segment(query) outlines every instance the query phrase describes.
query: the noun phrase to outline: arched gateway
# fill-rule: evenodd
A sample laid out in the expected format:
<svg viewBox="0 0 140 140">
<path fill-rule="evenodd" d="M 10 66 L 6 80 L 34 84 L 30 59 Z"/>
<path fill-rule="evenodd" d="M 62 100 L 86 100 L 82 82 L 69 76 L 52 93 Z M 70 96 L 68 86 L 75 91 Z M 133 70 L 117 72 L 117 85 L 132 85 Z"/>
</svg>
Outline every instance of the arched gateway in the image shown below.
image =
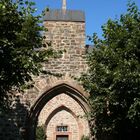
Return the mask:
<svg viewBox="0 0 140 140">
<path fill-rule="evenodd" d="M 89 107 L 87 101 L 88 94 L 83 90 L 82 86 L 78 85 L 76 81 L 70 77 L 79 77 L 81 73 L 87 71 L 87 66 L 85 58 L 85 54 L 86 50 L 85 45 L 85 16 L 83 11 L 67 10 L 65 7 L 59 10 L 55 9 L 47 11 L 44 20 L 44 26 L 49 30 L 45 34 L 46 37 L 45 42 L 52 42 L 51 46 L 52 45 L 55 50 L 67 50 L 63 53 L 62 57 L 54 60 L 51 59 L 48 63 L 43 64 L 44 68 L 52 72 L 62 74 L 63 76 L 59 78 L 55 77 L 52 78 L 48 77 L 42 77 L 36 81 L 35 85 L 36 89 L 36 93 L 27 94 L 27 96 L 31 95 L 32 97 L 26 97 L 26 99 L 32 99 L 29 101 L 31 104 L 30 112 L 27 123 L 28 128 L 27 131 L 27 138 L 25 139 L 31 140 L 35 140 L 35 130 L 37 125 L 45 127 L 46 140 L 81 140 L 83 135 L 89 135 L 89 128 L 88 121 L 83 116 L 89 111 Z M 47 88 L 44 87 L 47 86 Z"/>
<path fill-rule="evenodd" d="M 87 103 L 87 99 L 88 95 L 78 83 L 71 77 L 79 77 L 82 72 L 86 72 L 87 68 L 85 57 L 85 52 L 87 52 L 87 48 L 85 48 L 85 15 L 83 11 L 75 10 L 66 10 L 66 1 L 64 0 L 63 3 L 62 9 L 51 9 L 47 11 L 44 17 L 44 26 L 49 30 L 43 34 L 46 36 L 43 43 L 51 42 L 51 46 L 56 50 L 66 50 L 63 54 L 61 58 L 53 59 L 43 63 L 43 67 L 44 69 L 53 73 L 57 73 L 62 74 L 62 77 L 47 76 L 41 74 L 37 77 L 33 77 L 34 81 L 35 81 L 34 88 L 28 90 L 23 94 L 15 93 L 15 98 L 12 105 L 14 112 L 10 112 L 10 119 L 5 117 L 0 117 L 0 125 L 5 129 L 0 129 L 0 130 L 4 131 L 0 134 L 0 139 L 9 140 L 13 139 L 22 140 L 20 139 L 29 140 L 35 140 L 35 132 L 37 125 L 43 125 L 45 128 L 45 132 L 47 137 L 46 140 L 81 140 L 82 135 L 89 135 L 89 129 L 88 122 L 83 116 L 89 111 L 89 107 Z"/>
<path fill-rule="evenodd" d="M 35 138 L 35 131 L 37 124 L 38 120 L 40 124 L 44 124 L 46 132 L 47 140 L 59 140 L 63 139 L 70 140 L 80 140 L 83 135 L 89 135 L 89 129 L 88 122 L 84 117 L 83 119 L 84 114 L 88 112 L 90 110 L 89 109 L 85 95 L 80 91 L 74 87 L 71 86 L 66 83 L 62 83 L 49 89 L 42 94 L 36 101 L 32 107 L 29 116 L 28 122 L 27 139 L 32 140 L 36 139 Z"/>
</svg>

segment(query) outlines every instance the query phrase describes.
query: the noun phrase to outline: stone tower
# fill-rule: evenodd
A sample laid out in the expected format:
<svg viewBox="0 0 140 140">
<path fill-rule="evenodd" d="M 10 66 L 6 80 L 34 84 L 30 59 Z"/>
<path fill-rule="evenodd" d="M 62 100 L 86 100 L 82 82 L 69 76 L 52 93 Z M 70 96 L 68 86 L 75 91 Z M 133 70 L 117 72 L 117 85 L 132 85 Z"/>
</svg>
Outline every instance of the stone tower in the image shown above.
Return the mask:
<svg viewBox="0 0 140 140">
<path fill-rule="evenodd" d="M 43 64 L 44 69 L 49 70 L 50 72 L 62 74 L 62 77 L 48 76 L 40 74 L 40 76 L 34 78 L 35 83 L 33 88 L 28 90 L 23 94 L 17 94 L 20 104 L 17 109 L 16 119 L 12 120 L 19 120 L 15 123 L 15 130 L 11 126 L 9 137 L 3 140 L 9 140 L 13 137 L 18 140 L 22 139 L 29 140 L 35 140 L 36 130 L 37 126 L 43 126 L 45 131 L 46 136 L 46 140 L 81 140 L 82 135 L 89 136 L 89 125 L 87 120 L 84 116 L 89 110 L 87 99 L 89 95 L 85 92 L 83 88 L 73 77 L 79 77 L 81 73 L 87 70 L 86 60 L 84 59 L 86 50 L 85 45 L 85 16 L 83 11 L 67 10 L 65 1 L 62 9 L 51 9 L 47 12 L 44 18 L 44 25 L 48 30 L 45 34 L 46 38 L 44 41 L 53 43 L 50 45 L 56 50 L 65 50 L 61 58 L 51 59 L 47 62 Z M 3 138 L 0 134 L 1 140 Z"/>
<path fill-rule="evenodd" d="M 46 38 L 45 42 L 51 42 L 54 49 L 59 50 L 65 50 L 61 58 L 49 61 L 44 67 L 52 72 L 56 73 L 60 73 L 63 75 L 61 78 L 51 77 L 48 79 L 47 84 L 51 86 L 51 90 L 53 89 L 54 95 L 52 99 L 51 97 L 44 106 L 41 111 L 38 118 L 38 125 L 45 125 L 45 129 L 47 138 L 47 140 L 63 140 L 61 139 L 70 140 L 80 140 L 83 135 L 89 136 L 89 130 L 88 121 L 84 118 L 82 118 L 88 110 L 88 106 L 86 102 L 86 94 L 80 85 L 70 77 L 75 76 L 80 76 L 81 72 L 85 72 L 87 68 L 86 63 L 83 57 L 85 56 L 85 17 L 84 12 L 80 11 L 68 10 L 64 9 L 58 10 L 54 9 L 50 9 L 46 14 L 44 18 L 44 26 L 49 30 L 45 34 Z M 58 86 L 60 86 L 59 89 L 54 89 Z"/>
<path fill-rule="evenodd" d="M 53 67 L 51 66 L 52 69 L 51 70 L 52 72 L 56 72 L 74 75 L 80 74 L 82 72 L 86 70 L 85 60 L 82 59 L 82 55 L 83 57 L 85 53 L 85 19 L 84 12 L 80 11 L 66 10 L 66 11 L 62 9 L 63 10 L 51 10 L 48 12 L 46 12 L 46 15 L 44 19 L 44 24 L 45 26 L 48 30 L 45 35 L 46 37 L 46 42 L 52 42 L 52 45 L 54 49 L 65 50 L 67 51 L 63 54 L 61 61 L 60 60 L 53 62 L 51 60 L 51 63 L 57 67 Z M 49 65 L 47 68 L 48 69 Z"/>
<path fill-rule="evenodd" d="M 86 102 L 86 97 L 88 96 L 84 91 L 80 85 L 70 77 L 75 76 L 80 76 L 81 72 L 85 72 L 87 68 L 86 63 L 83 57 L 85 56 L 85 16 L 83 11 L 67 10 L 66 11 L 66 7 L 58 10 L 54 9 L 50 9 L 46 14 L 44 18 L 44 26 L 49 30 L 45 34 L 46 38 L 45 42 L 51 42 L 54 49 L 59 50 L 67 50 L 63 54 L 62 58 L 57 59 L 49 61 L 50 62 L 43 66 L 48 70 L 55 73 L 60 73 L 64 75 L 60 78 L 50 77 L 47 82 L 47 85 L 50 85 L 52 91 L 53 88 L 54 95 L 52 99 L 51 97 L 44 106 L 41 111 L 38 118 L 38 125 L 45 125 L 45 129 L 47 138 L 47 140 L 59 140 L 63 139 L 68 140 L 80 140 L 83 135 L 89 136 L 89 130 L 88 121 L 84 118 L 82 118 L 88 110 L 88 106 Z M 58 89 L 54 89 L 58 86 Z"/>
</svg>

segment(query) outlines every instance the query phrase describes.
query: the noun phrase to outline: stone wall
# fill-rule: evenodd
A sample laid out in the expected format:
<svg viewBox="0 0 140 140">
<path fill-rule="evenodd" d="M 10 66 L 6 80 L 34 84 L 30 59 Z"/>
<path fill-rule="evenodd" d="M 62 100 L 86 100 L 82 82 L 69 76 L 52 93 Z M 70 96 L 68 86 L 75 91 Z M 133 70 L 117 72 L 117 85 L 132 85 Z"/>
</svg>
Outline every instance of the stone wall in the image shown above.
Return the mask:
<svg viewBox="0 0 140 140">
<path fill-rule="evenodd" d="M 68 132 L 64 133 L 60 133 L 63 134 L 68 134 L 71 139 L 69 140 L 79 140 L 82 136 L 83 135 L 89 135 L 89 126 L 87 121 L 86 118 L 84 118 L 85 113 L 79 104 L 72 98 L 64 93 L 63 93 L 56 96 L 47 103 L 42 110 L 39 116 L 38 121 L 38 125 L 40 125 L 40 126 L 45 124 L 47 140 L 53 140 L 53 136 L 54 138 L 57 134 L 57 133 L 59 134 L 56 130 L 57 125 L 58 126 L 61 126 L 61 124 L 69 126 L 68 127 Z M 51 119 L 46 119 L 49 118 Z"/>
<path fill-rule="evenodd" d="M 80 75 L 81 72 L 86 71 L 87 67 L 85 61 L 85 59 L 83 59 L 85 55 L 85 23 L 83 22 L 63 22 L 59 21 L 53 22 L 54 21 L 49 21 L 44 23 L 45 26 L 48 30 L 45 35 L 46 37 L 46 42 L 52 42 L 52 47 L 57 50 L 63 50 L 67 51 L 63 53 L 62 58 L 49 61 L 50 62 L 43 66 L 52 72 L 61 73 L 66 74 L 67 73 L 70 75 Z"/>
<path fill-rule="evenodd" d="M 67 50 L 63 54 L 61 58 L 51 59 L 47 62 L 43 64 L 44 70 L 51 71 L 49 72 L 55 73 L 62 74 L 62 77 L 57 77 L 51 76 L 41 75 L 37 77 L 34 77 L 35 83 L 34 88 L 25 92 L 28 94 L 25 94 L 25 99 L 27 99 L 30 104 L 31 107 L 33 104 L 40 95 L 41 94 L 51 86 L 52 88 L 57 82 L 64 81 L 72 81 L 72 83 L 77 83 L 77 81 L 72 80 L 72 77 L 78 77 L 82 74 L 81 73 L 86 71 L 87 70 L 87 66 L 85 58 L 86 49 L 85 46 L 85 23 L 83 22 L 74 22 L 50 21 L 46 21 L 48 22 L 44 22 L 44 25 L 47 29 L 48 30 L 45 34 L 46 37 L 45 42 L 52 42 L 51 45 L 52 46 L 54 50 Z"/>
<path fill-rule="evenodd" d="M 75 119 L 70 113 L 64 110 L 61 111 L 60 111 L 54 116 L 53 116 L 48 125 L 46 132 L 47 132 L 46 135 L 48 140 L 56 140 L 56 135 L 67 135 L 69 136 L 69 140 L 79 140 L 79 127 L 76 120 Z M 68 131 L 66 132 L 57 132 L 56 130 L 56 126 L 60 126 L 62 125 L 61 122 L 63 122 L 64 127 L 65 125 L 68 126 Z"/>
<path fill-rule="evenodd" d="M 15 92 L 11 99 L 12 100 L 11 107 L 10 109 L 5 112 L 0 112 L 0 140 L 23 140 L 25 136 L 26 122 L 28 116 L 29 110 L 29 104 L 24 100 L 23 95 L 16 92 Z"/>
<path fill-rule="evenodd" d="M 51 45 L 54 49 L 59 50 L 66 50 L 63 54 L 61 58 L 54 59 L 50 59 L 49 62 L 43 64 L 44 68 L 45 69 L 50 71 L 54 73 L 57 73 L 62 74 L 62 77 L 57 77 L 51 76 L 47 77 L 43 75 L 40 76 L 35 78 L 36 84 L 35 82 L 35 87 L 33 91 L 31 90 L 29 95 L 29 91 L 28 90 L 26 95 L 27 95 L 26 99 L 29 99 L 32 106 L 40 96 L 40 95 L 46 91 L 50 88 L 50 89 L 60 84 L 61 83 L 70 83 L 74 88 L 79 89 L 79 86 L 82 90 L 81 91 L 86 94 L 82 87 L 71 77 L 76 77 L 80 76 L 81 73 L 86 71 L 87 70 L 87 66 L 85 58 L 86 49 L 85 46 L 85 23 L 83 22 L 75 22 L 47 21 L 49 22 L 44 22 L 45 27 L 49 30 L 45 33 L 46 39 L 45 38 L 46 43 L 51 41 Z M 48 140 L 55 140 L 56 134 L 57 136 L 56 127 L 61 123 L 69 125 L 69 129 L 68 134 L 70 138 L 70 140 L 80 140 L 83 134 L 84 135 L 89 135 L 89 129 L 88 122 L 85 118 L 81 118 L 78 116 L 84 116 L 85 114 L 84 110 L 81 107 L 76 100 L 73 99 L 69 96 L 64 93 L 62 93 L 53 98 L 48 102 L 46 104 L 43 108 L 38 118 L 38 125 L 44 125 L 45 123 L 46 133 Z M 57 110 L 58 108 L 58 112 L 54 115 L 52 117 L 48 123 L 46 126 L 46 124 L 47 118 L 50 117 L 52 111 Z M 64 107 L 69 109 L 70 111 L 63 109 L 61 110 L 60 106 L 64 106 Z M 71 113 L 69 112 L 73 112 L 73 116 Z"/>
<path fill-rule="evenodd" d="M 62 77 L 58 77 L 43 75 L 37 76 L 39 77 L 34 77 L 35 83 L 34 88 L 26 91 L 26 93 L 24 97 L 25 100 L 30 103 L 30 106 L 32 106 L 36 100 L 44 91 L 44 89 L 47 90 L 50 86 L 52 87 L 57 84 L 55 83 L 62 81 L 72 81 L 72 83 L 77 83 L 77 81 L 72 80 L 73 78 L 71 77 L 75 77 L 80 76 L 81 73 L 86 71 L 87 70 L 87 66 L 85 58 L 85 51 L 86 53 L 85 44 L 85 23 L 83 22 L 74 22 L 50 21 L 46 22 L 44 22 L 44 25 L 48 30 L 45 34 L 46 37 L 45 42 L 52 42 L 51 46 L 52 46 L 54 50 L 65 50 L 67 51 L 63 53 L 62 57 L 54 59 L 53 58 L 51 59 L 47 62 L 43 64 L 44 70 L 51 71 L 49 72 L 55 73 L 62 74 Z"/>
<path fill-rule="evenodd" d="M 45 34 L 46 37 L 45 42 L 52 42 L 51 46 L 57 50 L 67 50 L 63 54 L 61 58 L 51 59 L 47 62 L 43 64 L 44 69 L 48 70 L 55 73 L 63 74 L 62 77 L 58 77 L 42 75 L 34 78 L 35 83 L 33 88 L 25 91 L 25 93 L 19 95 L 18 101 L 13 102 L 13 106 L 15 106 L 14 112 L 10 112 L 8 118 L 4 117 L 4 115 L 1 117 L 0 115 L 0 126 L 4 126 L 0 128 L 0 140 L 17 140 L 28 139 L 24 137 L 28 127 L 28 115 L 32 113 L 33 107 L 38 100 L 45 92 L 58 85 L 62 83 L 66 83 L 75 89 L 76 89 L 81 93 L 81 97 L 86 97 L 88 96 L 84 89 L 71 77 L 76 76 L 80 76 L 81 72 L 86 72 L 87 68 L 85 57 L 85 22 L 75 22 L 53 21 L 49 21 L 44 23 L 45 27 L 49 30 Z M 56 109 L 60 109 L 58 108 L 63 105 L 66 108 L 59 110 L 57 114 L 53 115 L 52 118 L 46 127 L 46 133 L 50 140 L 55 140 L 52 138 L 51 129 L 55 132 L 55 128 L 59 123 L 63 122 L 69 126 L 69 134 L 71 138 L 70 140 L 80 140 L 80 138 L 83 134 L 88 135 L 89 133 L 88 122 L 84 119 L 78 118 L 78 116 L 82 116 L 86 113 L 84 111 L 78 103 L 78 102 L 63 92 L 63 93 L 53 98 L 48 102 L 46 104 L 42 110 L 40 114 L 38 119 L 39 125 L 46 124 L 47 117 L 52 113 L 50 112 Z M 58 121 L 57 119 L 61 117 L 64 116 Z M 53 134 L 54 138 L 56 135 Z"/>
</svg>

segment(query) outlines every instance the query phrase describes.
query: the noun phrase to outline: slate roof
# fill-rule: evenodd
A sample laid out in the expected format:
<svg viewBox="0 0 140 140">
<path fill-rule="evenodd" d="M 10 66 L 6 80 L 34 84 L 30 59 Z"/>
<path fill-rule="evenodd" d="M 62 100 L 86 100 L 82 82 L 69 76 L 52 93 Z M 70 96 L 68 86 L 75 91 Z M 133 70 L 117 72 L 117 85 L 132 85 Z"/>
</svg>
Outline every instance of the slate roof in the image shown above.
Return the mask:
<svg viewBox="0 0 140 140">
<path fill-rule="evenodd" d="M 83 11 L 75 10 L 67 10 L 65 11 L 61 9 L 50 9 L 50 10 L 46 12 L 44 17 L 44 21 L 70 21 L 81 22 L 85 22 L 85 13 Z"/>
</svg>

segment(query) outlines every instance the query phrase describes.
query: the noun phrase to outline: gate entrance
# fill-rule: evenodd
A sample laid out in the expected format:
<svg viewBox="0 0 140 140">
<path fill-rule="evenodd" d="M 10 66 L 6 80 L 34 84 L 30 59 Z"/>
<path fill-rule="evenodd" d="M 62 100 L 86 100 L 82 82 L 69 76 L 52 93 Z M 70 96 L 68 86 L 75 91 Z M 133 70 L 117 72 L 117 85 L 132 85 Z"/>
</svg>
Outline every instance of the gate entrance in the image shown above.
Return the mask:
<svg viewBox="0 0 140 140">
<path fill-rule="evenodd" d="M 68 135 L 57 135 L 56 138 L 56 140 L 68 140 Z"/>
<path fill-rule="evenodd" d="M 83 120 L 83 118 L 79 118 L 76 116 L 82 116 L 86 113 L 88 112 L 89 108 L 86 96 L 85 96 L 83 91 L 80 92 L 80 91 L 73 87 L 64 83 L 63 83 L 50 88 L 41 95 L 32 106 L 30 110 L 30 113 L 26 122 L 27 122 L 27 130 L 26 134 L 27 140 L 35 140 L 37 123 L 44 124 L 45 126 L 45 133 L 48 140 L 79 140 L 82 136 L 83 135 L 88 135 L 89 133 L 89 129 L 88 122 L 87 120 Z M 46 113 L 45 117 L 42 115 Z"/>
</svg>

